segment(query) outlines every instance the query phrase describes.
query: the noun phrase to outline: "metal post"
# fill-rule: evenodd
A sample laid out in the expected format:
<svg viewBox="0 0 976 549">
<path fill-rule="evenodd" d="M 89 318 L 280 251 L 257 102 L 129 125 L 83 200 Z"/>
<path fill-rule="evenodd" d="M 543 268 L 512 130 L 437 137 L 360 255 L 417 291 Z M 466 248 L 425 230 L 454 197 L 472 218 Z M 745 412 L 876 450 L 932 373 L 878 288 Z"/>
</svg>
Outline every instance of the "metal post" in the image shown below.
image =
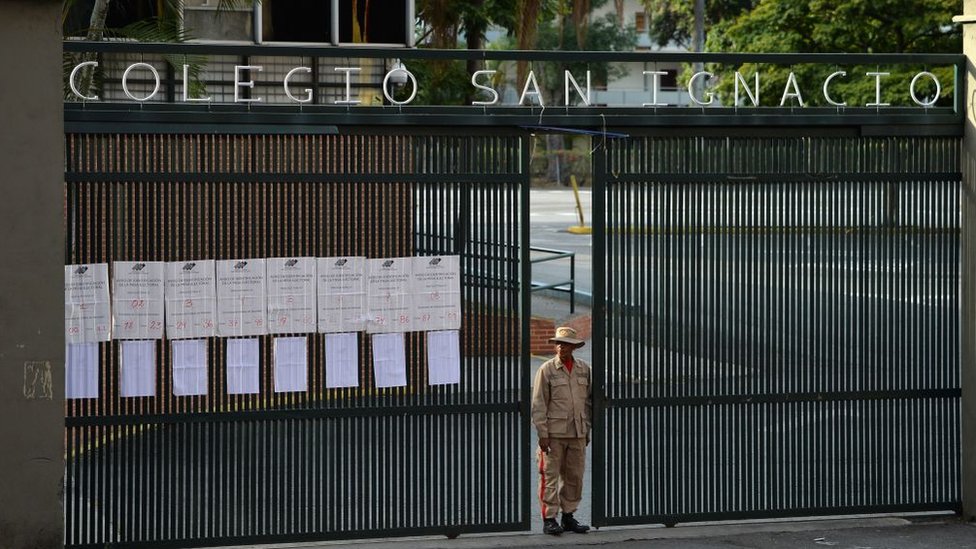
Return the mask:
<svg viewBox="0 0 976 549">
<path fill-rule="evenodd" d="M 961 279 L 960 358 L 962 396 L 961 401 L 961 493 L 963 518 L 969 520 L 976 518 L 976 340 L 973 336 L 976 331 L 976 196 L 973 191 L 976 187 L 976 112 L 967 108 L 965 124 L 962 160 L 961 225 Z M 964 25 L 963 50 L 970 63 L 976 56 L 976 26 Z M 961 78 L 965 78 L 967 88 L 971 90 L 976 86 L 976 75 L 971 67 L 965 75 L 957 77 L 957 87 Z M 964 14 L 976 14 L 976 0 L 965 0 L 964 5 Z M 956 97 L 963 95 L 956 91 Z"/>
<path fill-rule="evenodd" d="M 521 157 L 520 176 L 520 197 L 521 207 L 519 211 L 520 235 L 520 286 L 521 312 L 519 316 L 521 345 L 520 358 L 522 373 L 522 388 L 520 396 L 520 409 L 522 417 L 521 434 L 521 461 L 524 465 L 521 469 L 523 477 L 521 493 L 523 510 L 522 523 L 527 531 L 530 527 L 531 494 L 529 469 L 532 453 L 529 447 L 531 423 L 530 403 L 532 380 L 530 348 L 531 334 L 530 326 L 531 310 L 530 218 L 529 214 L 530 186 L 531 136 L 524 133 L 519 139 Z"/>
<path fill-rule="evenodd" d="M 592 239 L 593 252 L 592 259 L 593 292 L 592 297 L 592 333 L 591 337 L 593 378 L 592 443 L 592 515 L 593 524 L 598 527 L 606 524 L 604 468 L 600 466 L 604 461 L 606 438 L 604 429 L 606 364 L 604 360 L 605 344 L 605 273 L 603 269 L 606 262 L 605 253 L 605 194 L 607 150 L 605 142 L 597 146 L 593 156 L 592 221 L 593 234 Z"/>
<path fill-rule="evenodd" d="M 253 20 L 252 37 L 255 44 L 263 44 L 263 25 L 262 0 L 254 0 L 253 7 Z"/>
<path fill-rule="evenodd" d="M 339 9 L 339 0 L 331 0 L 331 33 L 330 31 L 332 45 L 337 46 L 340 44 L 340 40 Z"/>
<path fill-rule="evenodd" d="M 406 3 L 406 18 L 405 41 L 405 45 L 409 48 L 415 47 L 413 36 L 416 16 L 415 15 L 415 4 L 414 0 L 408 0 Z"/>
</svg>

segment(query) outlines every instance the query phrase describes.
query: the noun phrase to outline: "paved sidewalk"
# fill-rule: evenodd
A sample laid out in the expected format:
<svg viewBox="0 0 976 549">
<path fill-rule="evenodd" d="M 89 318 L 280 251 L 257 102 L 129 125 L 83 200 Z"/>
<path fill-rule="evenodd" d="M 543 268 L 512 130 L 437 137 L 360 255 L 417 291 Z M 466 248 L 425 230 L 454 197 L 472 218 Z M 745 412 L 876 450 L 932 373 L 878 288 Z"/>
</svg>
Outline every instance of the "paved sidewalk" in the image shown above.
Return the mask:
<svg viewBox="0 0 976 549">
<path fill-rule="evenodd" d="M 550 547 L 587 547 L 606 546 L 632 548 L 648 547 L 667 549 L 719 549 L 742 548 L 765 549 L 821 548 L 850 549 L 976 549 L 976 524 L 963 522 L 950 515 L 936 516 L 889 517 L 869 516 L 797 520 L 787 520 L 681 525 L 673 528 L 657 527 L 616 527 L 597 530 L 585 535 L 546 536 L 540 533 L 481 534 L 463 535 L 453 540 L 442 537 L 423 537 L 286 544 L 258 546 L 267 549 L 307 549 L 343 547 L 366 549 L 482 549 Z"/>
</svg>

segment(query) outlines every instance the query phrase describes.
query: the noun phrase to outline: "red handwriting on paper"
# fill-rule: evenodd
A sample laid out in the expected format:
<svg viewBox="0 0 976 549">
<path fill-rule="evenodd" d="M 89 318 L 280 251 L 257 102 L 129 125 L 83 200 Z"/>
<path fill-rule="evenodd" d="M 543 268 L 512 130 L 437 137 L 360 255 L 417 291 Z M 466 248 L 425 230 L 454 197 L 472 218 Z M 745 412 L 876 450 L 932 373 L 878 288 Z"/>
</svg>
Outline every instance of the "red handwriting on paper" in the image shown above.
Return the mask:
<svg viewBox="0 0 976 549">
<path fill-rule="evenodd" d="M 70 326 L 68 329 L 68 333 L 72 335 L 76 335 L 80 333 L 80 327 L 76 326 Z"/>
<path fill-rule="evenodd" d="M 162 323 L 159 321 L 155 320 L 151 320 L 149 323 L 149 329 L 155 331 L 160 330 L 162 327 Z"/>
<path fill-rule="evenodd" d="M 130 303 L 130 308 L 134 310 L 141 310 L 145 308 L 145 300 L 141 299 L 133 299 Z"/>
<path fill-rule="evenodd" d="M 193 300 L 191 299 L 186 299 L 183 304 L 184 308 L 192 308 L 193 306 Z"/>
<path fill-rule="evenodd" d="M 134 326 L 134 321 L 131 320 L 127 320 L 123 322 L 123 329 L 127 331 L 132 330 Z"/>
<path fill-rule="evenodd" d="M 186 321 L 184 320 L 180 320 L 182 321 L 177 321 L 175 324 L 175 328 L 178 330 L 182 330 L 186 329 L 187 325 Z"/>
<path fill-rule="evenodd" d="M 203 326 L 205 329 L 209 329 L 213 328 L 214 324 L 213 320 L 212 319 L 208 319 L 203 321 Z"/>
</svg>

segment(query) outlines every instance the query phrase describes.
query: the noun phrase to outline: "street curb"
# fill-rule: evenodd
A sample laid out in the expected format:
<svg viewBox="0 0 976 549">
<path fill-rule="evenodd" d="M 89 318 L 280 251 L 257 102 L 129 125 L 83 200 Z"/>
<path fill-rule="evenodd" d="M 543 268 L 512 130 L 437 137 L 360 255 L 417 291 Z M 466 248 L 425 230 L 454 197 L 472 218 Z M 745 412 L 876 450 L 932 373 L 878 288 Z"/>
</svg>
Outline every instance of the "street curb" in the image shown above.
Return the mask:
<svg viewBox="0 0 976 549">
<path fill-rule="evenodd" d="M 347 546 L 374 549 L 492 549 L 510 547 L 598 546 L 629 542 L 674 539 L 692 539 L 723 538 L 760 533 L 805 532 L 829 532 L 848 529 L 900 527 L 914 524 L 907 519 L 895 517 L 846 517 L 842 518 L 812 518 L 800 520 L 788 519 L 726 523 L 721 522 L 680 525 L 670 528 L 662 526 L 607 527 L 582 535 L 547 536 L 537 532 L 523 532 L 464 535 L 453 540 L 438 536 L 311 542 L 288 544 L 237 546 L 229 549 L 311 549 Z"/>
</svg>

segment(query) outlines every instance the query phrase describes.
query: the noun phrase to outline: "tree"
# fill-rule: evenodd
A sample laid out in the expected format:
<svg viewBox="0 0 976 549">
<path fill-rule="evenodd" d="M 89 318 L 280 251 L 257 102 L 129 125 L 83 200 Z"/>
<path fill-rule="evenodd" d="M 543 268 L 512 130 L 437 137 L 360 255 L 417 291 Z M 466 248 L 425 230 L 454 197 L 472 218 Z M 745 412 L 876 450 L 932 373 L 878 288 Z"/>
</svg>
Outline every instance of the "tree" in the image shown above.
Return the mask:
<svg viewBox="0 0 976 549">
<path fill-rule="evenodd" d="M 593 51 L 630 51 L 636 47 L 636 35 L 633 29 L 620 24 L 616 13 L 610 13 L 601 18 L 591 20 L 590 16 L 582 17 L 573 10 L 565 10 L 554 20 L 540 24 L 537 49 L 544 50 Z M 605 83 L 626 75 L 626 68 L 619 64 L 574 62 L 566 63 L 545 62 L 534 67 L 547 106 L 562 105 L 566 104 L 565 89 L 565 71 L 581 81 L 589 70 L 595 84 Z M 563 152 L 571 146 L 572 139 L 563 134 L 548 134 L 544 142 L 546 148 L 548 180 L 561 183 L 569 172 L 563 168 Z M 586 26 L 581 32 L 580 25 Z M 574 97 L 574 102 L 581 100 Z"/>
<path fill-rule="evenodd" d="M 78 0 L 64 0 L 62 7 L 62 29 L 65 37 L 83 37 L 87 40 L 98 41 L 107 37 L 127 39 L 139 42 L 184 42 L 194 37 L 183 26 L 182 16 L 184 0 L 156 0 L 145 5 L 152 7 L 153 15 L 119 28 L 111 28 L 106 25 L 112 0 L 94 0 L 87 18 L 88 27 L 76 29 L 72 23 L 87 13 L 87 6 Z M 165 61 L 175 69 L 182 70 L 183 63 L 189 65 L 190 86 L 192 94 L 205 93 L 205 86 L 199 77 L 206 62 L 205 58 L 197 56 L 164 56 Z M 95 53 L 76 55 L 65 53 L 63 57 L 63 70 L 65 77 L 65 99 L 75 98 L 67 84 L 67 78 L 74 66 L 81 62 L 94 61 Z M 94 70 L 85 70 L 80 75 L 78 89 L 84 95 L 91 95 L 93 89 L 99 85 Z M 253 0 L 218 0 L 216 16 L 228 10 L 252 5 Z"/>
<path fill-rule="evenodd" d="M 663 47 L 673 43 L 690 51 L 694 34 L 694 0 L 643 0 L 644 8 L 649 20 L 648 29 L 649 36 L 658 46 Z M 756 5 L 756 0 L 706 0 L 705 5 L 705 22 L 706 28 L 735 17 Z"/>
<path fill-rule="evenodd" d="M 831 0 L 760 0 L 754 8 L 735 17 L 723 20 L 709 30 L 706 51 L 733 52 L 877 53 L 961 53 L 961 29 L 949 23 L 953 15 L 961 12 L 962 0 L 848 0 L 842 3 Z M 761 73 L 760 97 L 763 104 L 778 105 L 786 88 L 789 72 L 794 73 L 799 89 L 805 91 L 803 98 L 807 105 L 827 105 L 820 91 L 825 77 L 835 70 L 847 71 L 847 76 L 836 79 L 831 93 L 835 101 L 845 101 L 852 106 L 862 106 L 875 100 L 876 77 L 866 76 L 866 72 L 888 72 L 883 78 L 882 102 L 905 105 L 912 104 L 907 90 L 914 75 L 923 70 L 935 73 L 942 85 L 942 98 L 952 97 L 952 67 L 862 66 L 840 66 L 829 69 L 809 65 L 793 66 L 715 66 L 710 69 L 722 76 L 718 88 L 724 97 L 724 104 L 730 104 L 734 85 L 733 72 L 739 70 L 749 83 L 757 70 Z M 920 97 L 933 97 L 935 90 L 934 82 L 927 78 L 918 82 L 917 93 Z"/>
</svg>

